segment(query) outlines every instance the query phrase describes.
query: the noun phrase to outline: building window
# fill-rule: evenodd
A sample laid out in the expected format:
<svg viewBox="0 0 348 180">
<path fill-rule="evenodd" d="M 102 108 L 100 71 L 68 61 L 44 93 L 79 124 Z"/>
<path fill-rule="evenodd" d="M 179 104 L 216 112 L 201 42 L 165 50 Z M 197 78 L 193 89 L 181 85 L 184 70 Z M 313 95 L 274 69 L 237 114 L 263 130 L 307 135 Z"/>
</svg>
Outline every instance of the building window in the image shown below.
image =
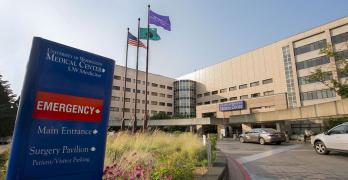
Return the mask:
<svg viewBox="0 0 348 180">
<path fill-rule="evenodd" d="M 126 78 L 127 83 L 128 82 L 131 82 L 131 78 Z"/>
<path fill-rule="evenodd" d="M 151 101 L 151 105 L 157 105 L 159 103 L 156 101 Z"/>
<path fill-rule="evenodd" d="M 220 101 L 218 100 L 212 100 L 212 104 L 218 103 Z"/>
<path fill-rule="evenodd" d="M 343 42 L 347 42 L 348 40 L 348 32 L 344 32 L 346 33 L 339 34 L 335 36 L 332 37 L 332 43 L 335 44 L 341 43 Z"/>
<path fill-rule="evenodd" d="M 311 79 L 310 76 L 306 76 L 302 77 L 299 77 L 298 80 L 300 85 L 302 85 L 314 83 L 318 82 L 318 81 Z M 324 72 L 323 75 L 323 79 L 321 80 L 325 81 L 333 79 L 332 78 L 332 72 Z"/>
<path fill-rule="evenodd" d="M 210 101 L 206 101 L 206 102 L 203 103 L 205 104 L 210 104 Z"/>
<path fill-rule="evenodd" d="M 259 81 L 255 82 L 250 83 L 250 87 L 260 86 L 259 85 Z"/>
<path fill-rule="evenodd" d="M 202 104 L 202 102 L 198 103 L 197 102 L 197 106 L 203 105 Z"/>
<path fill-rule="evenodd" d="M 141 93 L 141 90 L 137 90 L 137 91 L 137 93 Z M 135 89 L 133 89 L 133 93 L 135 93 L 136 91 Z"/>
<path fill-rule="evenodd" d="M 228 91 L 227 90 L 225 87 L 224 89 L 220 89 L 220 93 L 224 93 Z"/>
<path fill-rule="evenodd" d="M 112 89 L 115 90 L 120 90 L 120 87 L 118 86 L 113 86 Z"/>
<path fill-rule="evenodd" d="M 326 44 L 326 39 L 325 39 L 315 42 L 299 47 L 295 48 L 294 52 L 296 56 L 297 55 L 298 55 L 312 51 L 323 48 L 325 48 L 327 43 Z"/>
<path fill-rule="evenodd" d="M 125 90 L 123 91 L 130 92 L 131 92 L 131 88 L 125 88 L 127 89 L 123 88 Z"/>
<path fill-rule="evenodd" d="M 158 87 L 158 84 L 154 83 L 150 84 L 153 86 L 151 87 Z"/>
<path fill-rule="evenodd" d="M 165 106 L 167 104 L 164 102 L 159 102 L 160 107 L 161 106 Z"/>
<path fill-rule="evenodd" d="M 243 89 L 247 88 L 247 84 L 242 84 L 244 85 L 239 85 L 239 89 Z"/>
<path fill-rule="evenodd" d="M 224 99 L 220 99 L 220 102 L 226 102 L 227 100 L 227 98 L 222 98 Z"/>
<path fill-rule="evenodd" d="M 338 56 L 336 60 L 336 61 L 348 59 L 348 50 L 345 50 L 337 52 L 337 56 Z"/>
<path fill-rule="evenodd" d="M 167 86 L 168 91 L 169 90 L 172 90 L 174 88 L 170 86 Z"/>
<path fill-rule="evenodd" d="M 119 112 L 119 108 L 117 107 L 110 107 L 110 111 L 112 111 Z"/>
<path fill-rule="evenodd" d="M 123 112 L 130 112 L 130 109 L 128 108 L 123 108 Z"/>
<path fill-rule="evenodd" d="M 289 46 L 286 46 L 282 47 L 283 60 L 284 64 L 286 81 L 287 89 L 287 96 L 288 106 L 291 107 L 296 107 L 297 104 L 296 99 L 296 94 L 294 89 L 295 89 L 294 85 L 295 85 L 293 77 L 292 63 L 291 60 L 290 50 Z"/>
<path fill-rule="evenodd" d="M 273 83 L 273 79 L 271 77 L 270 79 L 266 79 L 262 81 L 262 84 L 268 84 Z"/>
<path fill-rule="evenodd" d="M 325 89 L 323 90 L 312 91 L 306 92 L 302 92 L 301 95 L 301 99 L 302 101 L 311 100 L 320 99 L 336 97 L 336 92 L 333 90 L 329 89 Z"/>
<path fill-rule="evenodd" d="M 251 98 L 255 98 L 260 96 L 260 93 L 253 93 L 255 94 L 251 94 Z"/>
<path fill-rule="evenodd" d="M 157 111 L 153 110 L 151 110 L 151 114 L 154 114 L 152 115 L 157 114 Z"/>
<path fill-rule="evenodd" d="M 171 112 L 166 112 L 168 113 L 166 114 L 171 116 L 173 113 Z"/>
<path fill-rule="evenodd" d="M 204 96 L 209 96 L 210 94 L 210 92 L 206 92 L 205 94 L 204 92 Z"/>
<path fill-rule="evenodd" d="M 114 79 L 119 80 L 121 80 L 121 76 L 114 75 Z"/>
<path fill-rule="evenodd" d="M 168 108 L 169 107 L 172 107 L 173 106 L 172 103 L 167 103 Z"/>
<path fill-rule="evenodd" d="M 237 90 L 237 87 L 235 86 L 232 87 L 231 88 L 230 86 L 229 91 L 233 91 Z"/>
<path fill-rule="evenodd" d="M 228 100 L 233 101 L 239 99 L 236 97 L 230 97 L 230 99 Z"/>
<path fill-rule="evenodd" d="M 197 98 L 201 98 L 202 96 L 202 94 L 197 94 Z"/>
<path fill-rule="evenodd" d="M 218 94 L 218 93 L 217 89 L 216 91 L 212 91 L 212 95 Z"/>
<path fill-rule="evenodd" d="M 165 89 L 165 85 L 160 85 L 160 88 Z"/>
<path fill-rule="evenodd" d="M 242 95 L 241 97 L 240 95 L 240 100 L 248 99 L 248 95 Z"/>
<path fill-rule="evenodd" d="M 166 95 L 162 93 L 158 94 L 161 96 L 159 97 L 166 97 Z"/>
<path fill-rule="evenodd" d="M 125 102 L 130 102 L 130 98 L 125 98 Z"/>
<path fill-rule="evenodd" d="M 137 103 L 140 103 L 140 99 L 137 99 Z M 132 99 L 132 102 L 135 103 L 135 99 Z"/>
<path fill-rule="evenodd" d="M 145 104 L 145 100 L 142 100 L 142 104 Z M 149 104 L 149 100 L 147 100 L 147 104 Z"/>
<path fill-rule="evenodd" d="M 172 98 L 173 96 L 174 95 L 169 95 L 168 93 L 167 98 Z"/>
<path fill-rule="evenodd" d="M 156 92 L 151 92 L 151 95 L 154 96 L 158 96 L 158 93 Z"/>
<path fill-rule="evenodd" d="M 326 55 L 324 56 L 318 57 L 311 59 L 299 62 L 296 63 L 296 67 L 298 71 L 299 70 L 309 68 L 316 66 L 323 65 L 323 64 L 327 64 L 331 61 L 329 59 Z"/>
<path fill-rule="evenodd" d="M 263 92 L 264 96 L 269 96 L 274 94 L 274 93 L 273 89 L 272 91 L 267 91 Z"/>
<path fill-rule="evenodd" d="M 114 101 L 119 101 L 120 99 L 120 97 L 114 96 L 112 96 L 111 100 Z"/>
</svg>

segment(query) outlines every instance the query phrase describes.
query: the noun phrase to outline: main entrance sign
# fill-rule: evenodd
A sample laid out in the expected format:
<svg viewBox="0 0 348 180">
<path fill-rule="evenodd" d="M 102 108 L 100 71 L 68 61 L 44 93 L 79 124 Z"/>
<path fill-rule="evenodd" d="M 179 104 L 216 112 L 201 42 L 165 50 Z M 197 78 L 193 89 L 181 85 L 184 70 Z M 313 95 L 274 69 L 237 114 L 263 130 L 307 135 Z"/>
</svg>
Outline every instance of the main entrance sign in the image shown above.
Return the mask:
<svg viewBox="0 0 348 180">
<path fill-rule="evenodd" d="M 221 104 L 219 104 L 219 110 L 221 111 L 225 111 L 238 110 L 245 109 L 245 101 L 238 101 L 234 102 L 230 102 Z"/>
<path fill-rule="evenodd" d="M 115 61 L 113 60 L 40 38 L 35 37 L 33 43 L 22 93 L 19 111 L 17 117 L 10 157 L 7 179 L 101 179 L 102 175 L 105 149 L 106 131 L 109 115 L 109 109 Z"/>
</svg>

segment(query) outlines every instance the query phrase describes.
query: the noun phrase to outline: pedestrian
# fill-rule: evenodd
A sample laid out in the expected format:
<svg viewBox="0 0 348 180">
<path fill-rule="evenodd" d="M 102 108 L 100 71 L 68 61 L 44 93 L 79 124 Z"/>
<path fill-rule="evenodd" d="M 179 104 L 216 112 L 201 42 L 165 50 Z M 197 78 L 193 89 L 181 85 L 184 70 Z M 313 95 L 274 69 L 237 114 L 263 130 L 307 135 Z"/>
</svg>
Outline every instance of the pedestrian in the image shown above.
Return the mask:
<svg viewBox="0 0 348 180">
<path fill-rule="evenodd" d="M 305 143 L 308 137 L 310 140 L 310 138 L 313 134 L 312 130 L 310 128 L 306 128 L 308 129 L 305 129 L 304 134 L 304 141 Z"/>
</svg>

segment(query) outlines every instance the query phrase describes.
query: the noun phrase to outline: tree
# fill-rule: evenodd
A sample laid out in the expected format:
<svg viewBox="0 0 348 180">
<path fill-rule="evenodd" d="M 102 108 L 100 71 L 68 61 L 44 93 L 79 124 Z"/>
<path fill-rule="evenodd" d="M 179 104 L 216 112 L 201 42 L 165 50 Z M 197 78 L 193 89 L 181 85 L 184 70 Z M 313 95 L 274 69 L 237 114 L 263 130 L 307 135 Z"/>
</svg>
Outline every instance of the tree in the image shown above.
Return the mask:
<svg viewBox="0 0 348 180">
<path fill-rule="evenodd" d="M 337 94 L 341 96 L 343 98 L 348 98 L 348 87 L 347 80 L 343 81 L 340 80 L 340 77 L 347 77 L 348 75 L 348 64 L 346 60 L 345 59 L 345 54 L 341 51 L 335 51 L 332 46 L 329 44 L 324 48 L 320 49 L 320 54 L 325 54 L 326 56 L 334 58 L 336 62 L 338 76 L 338 80 L 331 78 L 328 81 L 328 73 L 323 71 L 322 69 L 318 68 L 313 72 L 311 73 L 309 77 L 309 81 L 316 82 L 320 82 L 331 89 L 335 90 Z M 347 44 L 347 49 L 348 47 L 348 42 Z"/>
<path fill-rule="evenodd" d="M 0 137 L 3 137 L 12 135 L 17 111 L 18 110 L 19 98 L 15 101 L 16 96 L 10 88 L 10 84 L 6 81 L 2 79 L 2 75 L 0 75 Z"/>
</svg>

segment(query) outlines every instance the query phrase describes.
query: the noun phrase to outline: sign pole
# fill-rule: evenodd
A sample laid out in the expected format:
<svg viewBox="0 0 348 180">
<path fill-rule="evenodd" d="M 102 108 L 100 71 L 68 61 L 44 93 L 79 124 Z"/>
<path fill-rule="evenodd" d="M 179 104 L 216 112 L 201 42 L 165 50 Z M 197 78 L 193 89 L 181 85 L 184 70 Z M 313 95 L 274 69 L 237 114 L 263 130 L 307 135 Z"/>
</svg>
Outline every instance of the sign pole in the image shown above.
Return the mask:
<svg viewBox="0 0 348 180">
<path fill-rule="evenodd" d="M 135 133 L 136 132 L 137 124 L 137 102 L 138 98 L 137 100 L 138 88 L 138 66 L 139 52 L 140 38 L 139 40 L 140 28 L 140 18 L 138 18 L 138 29 L 137 44 L 137 48 L 136 65 L 136 81 L 135 98 L 134 115 L 134 119 L 133 124 L 132 133 Z"/>
<path fill-rule="evenodd" d="M 124 77 L 125 77 L 124 81 L 123 98 L 123 103 L 122 114 L 121 131 L 123 131 L 125 127 L 124 128 L 125 124 L 125 104 L 126 104 L 125 100 L 126 96 L 127 80 L 128 63 L 128 53 L 129 43 L 128 45 L 129 36 L 128 38 L 129 32 L 129 28 L 127 28 L 127 40 L 126 44 L 127 42 L 126 51 L 126 58 L 125 69 L 125 73 Z"/>
<path fill-rule="evenodd" d="M 148 109 L 147 103 L 148 99 L 147 101 L 148 93 L 147 95 L 148 89 L 148 71 L 149 55 L 149 33 L 150 35 L 149 28 L 150 28 L 149 21 L 149 17 L 150 5 L 148 5 L 148 15 L 147 32 L 147 45 L 146 62 L 146 75 L 145 82 L 146 80 L 145 87 L 146 85 L 145 89 L 146 93 L 145 91 L 145 114 L 143 126 L 143 131 L 146 132 L 148 127 L 148 112 L 147 107 Z"/>
</svg>

